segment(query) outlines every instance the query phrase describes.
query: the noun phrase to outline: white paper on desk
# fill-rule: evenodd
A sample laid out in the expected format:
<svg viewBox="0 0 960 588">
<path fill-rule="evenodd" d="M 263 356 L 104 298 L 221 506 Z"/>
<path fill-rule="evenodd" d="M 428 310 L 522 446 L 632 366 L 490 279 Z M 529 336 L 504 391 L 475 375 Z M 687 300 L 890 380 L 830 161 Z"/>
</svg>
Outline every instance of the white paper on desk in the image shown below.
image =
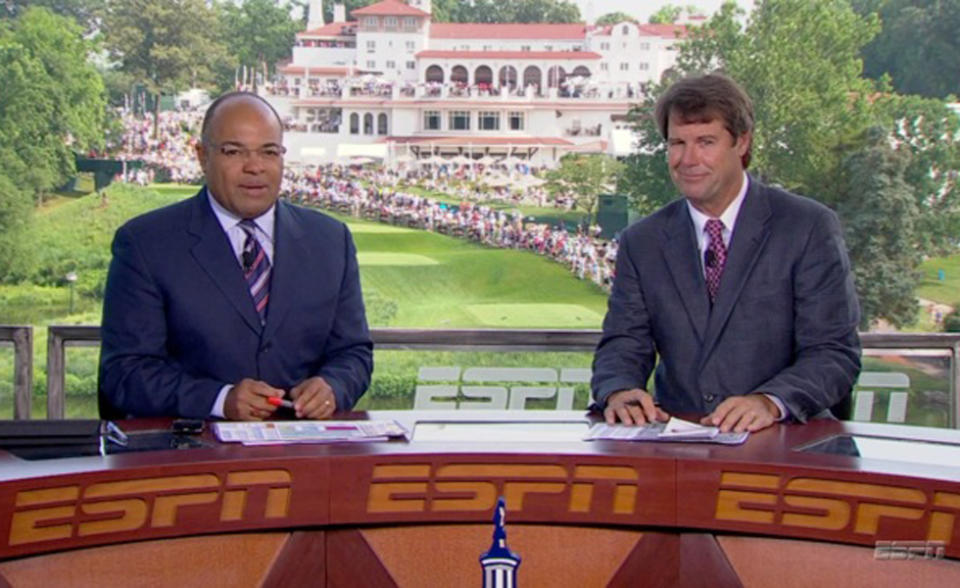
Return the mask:
<svg viewBox="0 0 960 588">
<path fill-rule="evenodd" d="M 318 443 L 379 441 L 394 437 L 409 438 L 409 433 L 395 421 L 333 421 L 299 420 L 294 421 L 240 422 L 220 422 L 213 425 L 216 437 L 222 442 L 240 442 L 246 445 L 262 445 L 300 443 Z"/>
<path fill-rule="evenodd" d="M 674 417 L 671 417 L 657 437 L 662 438 L 714 438 L 719 432 L 719 428 L 711 426 L 705 426 Z"/>
</svg>

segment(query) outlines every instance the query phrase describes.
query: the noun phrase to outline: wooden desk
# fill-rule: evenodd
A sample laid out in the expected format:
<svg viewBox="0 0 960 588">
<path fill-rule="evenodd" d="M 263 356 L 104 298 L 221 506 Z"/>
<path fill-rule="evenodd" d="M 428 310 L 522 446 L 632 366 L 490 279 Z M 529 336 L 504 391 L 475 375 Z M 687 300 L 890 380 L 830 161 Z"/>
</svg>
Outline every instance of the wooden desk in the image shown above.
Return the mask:
<svg viewBox="0 0 960 588">
<path fill-rule="evenodd" d="M 473 442 L 434 441 L 246 447 L 212 443 L 205 448 L 27 462 L 0 451 L 0 578 L 15 586 L 63 584 L 104 586 L 116 584 L 197 585 L 426 586 L 481 585 L 479 556 L 491 546 L 492 512 L 498 495 L 507 497 L 507 544 L 524 559 L 517 574 L 520 586 L 673 585 L 735 586 L 740 585 L 960 585 L 960 464 L 938 465 L 804 452 L 796 450 L 836 435 L 900 437 L 930 442 L 960 443 L 956 431 L 818 421 L 807 425 L 779 425 L 753 436 L 739 447 L 702 444 L 557 441 L 519 442 L 489 437 Z M 394 418 L 413 428 L 418 419 L 451 422 L 482 418 L 523 422 L 584 421 L 584 413 L 535 411 L 494 413 L 398 411 L 351 415 L 356 418 Z M 127 426 L 135 431 L 168 424 L 163 421 L 134 421 Z"/>
</svg>

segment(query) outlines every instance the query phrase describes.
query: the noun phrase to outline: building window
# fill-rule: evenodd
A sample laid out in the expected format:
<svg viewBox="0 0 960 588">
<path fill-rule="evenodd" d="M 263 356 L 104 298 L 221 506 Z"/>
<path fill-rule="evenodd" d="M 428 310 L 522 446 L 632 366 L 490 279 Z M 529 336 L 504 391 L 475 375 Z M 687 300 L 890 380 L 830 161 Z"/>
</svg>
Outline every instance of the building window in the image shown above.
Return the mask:
<svg viewBox="0 0 960 588">
<path fill-rule="evenodd" d="M 479 112 L 478 126 L 479 130 L 491 130 L 495 131 L 500 129 L 500 112 L 485 111 Z"/>
<path fill-rule="evenodd" d="M 600 70 L 603 71 L 608 71 L 609 68 L 608 67 L 609 64 L 604 62 L 601 62 L 600 65 Z"/>
<path fill-rule="evenodd" d="M 376 49 L 376 42 L 373 40 L 368 40 L 366 43 L 367 52 L 370 53 L 374 53 Z"/>
<path fill-rule="evenodd" d="M 413 41 L 406 41 L 405 45 L 406 49 L 407 52 L 411 52 L 415 51 L 415 42 Z"/>
<path fill-rule="evenodd" d="M 409 70 L 414 70 L 416 67 L 416 62 L 414 61 L 407 61 L 406 64 L 406 68 Z"/>
<path fill-rule="evenodd" d="M 364 115 L 363 126 L 363 134 L 368 135 L 372 135 L 374 130 L 373 124 L 373 117 L 372 113 L 367 113 Z"/>
<path fill-rule="evenodd" d="M 417 24 L 417 19 L 414 17 L 404 17 L 404 28 L 408 30 L 416 30 Z"/>
<path fill-rule="evenodd" d="M 624 24 L 621 31 L 623 35 L 629 35 L 629 25 L 625 24 Z"/>
<path fill-rule="evenodd" d="M 527 45 L 522 45 L 520 48 L 521 51 L 527 52 L 531 51 L 531 46 Z"/>
<path fill-rule="evenodd" d="M 423 124 L 424 130 L 431 131 L 437 131 L 441 130 L 441 116 L 439 111 L 425 111 Z"/>
<path fill-rule="evenodd" d="M 396 62 L 394 61 L 390 61 L 388 60 L 385 65 L 386 70 L 387 69 L 395 69 L 396 67 Z"/>
<path fill-rule="evenodd" d="M 509 130 L 514 131 L 520 131 L 524 130 L 524 113 L 519 111 L 509 112 Z"/>
<path fill-rule="evenodd" d="M 493 46 L 491 45 L 484 45 L 482 49 L 484 51 L 491 51 L 493 50 Z"/>
<path fill-rule="evenodd" d="M 364 18 L 364 24 L 365 28 L 372 29 L 376 29 L 378 24 L 378 19 L 374 16 L 368 16 Z"/>
<path fill-rule="evenodd" d="M 387 30 L 396 30 L 398 24 L 398 20 L 396 16 L 386 16 L 384 19 L 384 25 Z"/>
<path fill-rule="evenodd" d="M 350 116 L 350 133 L 355 135 L 359 133 L 359 115 L 356 113 L 352 113 Z"/>
<path fill-rule="evenodd" d="M 649 51 L 651 47 L 651 46 L 649 42 L 644 42 L 640 44 L 640 49 L 642 50 Z"/>
<path fill-rule="evenodd" d="M 600 49 L 606 51 L 610 50 L 610 43 L 608 42 L 602 42 L 600 45 Z"/>
<path fill-rule="evenodd" d="M 449 124 L 448 126 L 449 130 L 455 130 L 459 131 L 464 130 L 470 130 L 470 113 L 466 111 L 451 111 L 449 115 Z"/>
<path fill-rule="evenodd" d="M 620 63 L 620 71 L 629 71 L 629 63 Z"/>
<path fill-rule="evenodd" d="M 368 60 L 366 63 L 367 68 L 371 70 L 375 70 L 376 68 L 376 62 L 373 60 Z"/>
<path fill-rule="evenodd" d="M 640 72 L 641 71 L 649 71 L 650 68 L 649 63 L 640 63 L 638 64 Z"/>
<path fill-rule="evenodd" d="M 543 49 L 545 51 L 549 52 L 553 51 L 553 46 L 551 45 L 545 45 Z"/>
<path fill-rule="evenodd" d="M 383 113 L 378 114 L 377 131 L 377 135 L 388 135 L 388 119 L 387 114 Z"/>
<path fill-rule="evenodd" d="M 470 45 L 467 44 L 459 46 L 461 47 L 458 48 L 463 51 L 469 51 L 470 49 Z"/>
</svg>

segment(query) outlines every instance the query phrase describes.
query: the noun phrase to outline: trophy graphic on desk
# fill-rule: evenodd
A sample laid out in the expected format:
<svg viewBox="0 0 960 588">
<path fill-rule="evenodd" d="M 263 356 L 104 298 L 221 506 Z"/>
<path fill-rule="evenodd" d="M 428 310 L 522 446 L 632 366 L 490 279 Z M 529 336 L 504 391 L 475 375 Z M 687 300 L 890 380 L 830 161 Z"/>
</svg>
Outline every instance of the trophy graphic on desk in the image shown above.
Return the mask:
<svg viewBox="0 0 960 588">
<path fill-rule="evenodd" d="M 483 571 L 483 588 L 513 588 L 517 587 L 516 576 L 516 571 L 521 562 L 520 556 L 509 550 L 506 544 L 505 519 L 505 498 L 499 497 L 493 519 L 494 525 L 493 540 L 490 549 L 479 558 Z"/>
</svg>

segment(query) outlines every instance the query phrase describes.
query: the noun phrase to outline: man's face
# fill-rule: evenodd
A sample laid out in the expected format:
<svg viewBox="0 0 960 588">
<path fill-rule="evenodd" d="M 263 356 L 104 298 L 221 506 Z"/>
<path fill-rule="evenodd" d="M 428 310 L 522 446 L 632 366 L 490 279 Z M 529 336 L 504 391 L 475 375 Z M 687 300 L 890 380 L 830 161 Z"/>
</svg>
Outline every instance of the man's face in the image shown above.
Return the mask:
<svg viewBox="0 0 960 588">
<path fill-rule="evenodd" d="M 715 116 L 708 122 L 686 122 L 672 112 L 668 122 L 668 164 L 671 177 L 677 188 L 696 208 L 708 214 L 719 216 L 736 196 L 741 186 L 743 171 L 742 157 L 750 145 L 750 133 L 745 133 L 735 140 L 727 129 L 719 116 Z"/>
<path fill-rule="evenodd" d="M 282 131 L 279 122 L 267 106 L 251 98 L 234 98 L 223 104 L 218 108 L 209 124 L 208 143 L 202 143 L 196 146 L 197 157 L 205 175 L 208 188 L 214 197 L 224 208 L 242 218 L 255 218 L 270 208 L 278 198 L 282 178 L 283 164 Z"/>
</svg>

